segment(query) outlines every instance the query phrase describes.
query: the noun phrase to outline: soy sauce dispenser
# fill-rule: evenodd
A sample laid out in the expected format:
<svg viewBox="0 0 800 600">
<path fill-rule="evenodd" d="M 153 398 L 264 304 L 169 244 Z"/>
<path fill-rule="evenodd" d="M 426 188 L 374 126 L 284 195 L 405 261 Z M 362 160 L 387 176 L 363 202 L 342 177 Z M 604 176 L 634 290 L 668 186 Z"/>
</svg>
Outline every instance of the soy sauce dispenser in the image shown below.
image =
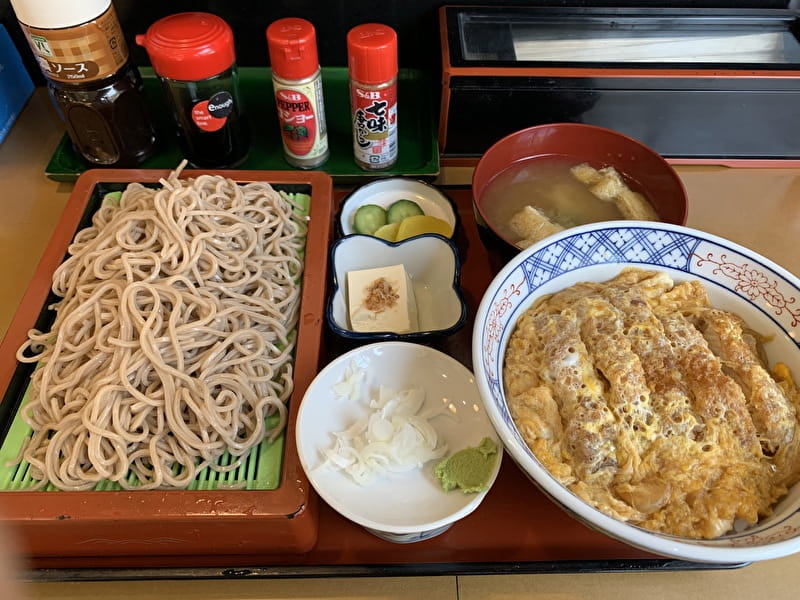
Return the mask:
<svg viewBox="0 0 800 600">
<path fill-rule="evenodd" d="M 185 12 L 164 17 L 151 25 L 145 34 L 136 36 L 136 42 L 146 49 L 154 69 L 160 80 L 167 104 L 173 115 L 179 144 L 184 155 L 195 167 L 226 168 L 239 165 L 246 159 L 249 148 L 248 130 L 243 126 L 243 108 L 239 92 L 233 32 L 227 22 L 213 14 L 201 12 Z"/>
<path fill-rule="evenodd" d="M 53 2 L 49 0 L 11 0 L 12 5 L 23 32 L 48 83 L 49 92 L 64 122 L 75 149 L 89 162 L 96 166 L 126 167 L 137 165 L 155 151 L 155 133 L 149 118 L 142 92 L 143 88 L 139 72 L 130 60 L 128 49 L 114 8 L 110 0 L 71 0 L 67 2 Z"/>
</svg>

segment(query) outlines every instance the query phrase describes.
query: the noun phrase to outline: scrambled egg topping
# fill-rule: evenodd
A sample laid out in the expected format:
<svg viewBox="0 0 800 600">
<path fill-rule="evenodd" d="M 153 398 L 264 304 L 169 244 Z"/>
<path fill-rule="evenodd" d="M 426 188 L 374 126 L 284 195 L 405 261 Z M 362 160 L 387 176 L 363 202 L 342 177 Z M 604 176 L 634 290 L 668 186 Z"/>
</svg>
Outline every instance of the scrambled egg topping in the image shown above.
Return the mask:
<svg viewBox="0 0 800 600">
<path fill-rule="evenodd" d="M 504 384 L 511 413 L 520 432 L 541 463 L 568 489 L 606 514 L 655 531 L 693 538 L 715 538 L 731 530 L 736 520 L 753 525 L 800 479 L 800 434 L 797 430 L 800 395 L 787 367 L 779 363 L 771 373 L 761 356 L 760 340 L 737 315 L 714 308 L 698 280 L 676 284 L 664 273 L 630 268 L 606 283 L 583 282 L 544 299 L 524 314 L 517 323 L 505 355 Z"/>
</svg>

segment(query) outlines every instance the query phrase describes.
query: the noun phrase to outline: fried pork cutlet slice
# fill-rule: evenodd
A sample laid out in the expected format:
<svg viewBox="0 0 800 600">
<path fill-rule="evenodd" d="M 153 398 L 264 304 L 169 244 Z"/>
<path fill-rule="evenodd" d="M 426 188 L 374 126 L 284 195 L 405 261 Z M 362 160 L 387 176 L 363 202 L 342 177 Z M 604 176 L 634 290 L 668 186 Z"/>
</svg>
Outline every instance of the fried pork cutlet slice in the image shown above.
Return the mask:
<svg viewBox="0 0 800 600">
<path fill-rule="evenodd" d="M 706 291 L 700 280 L 692 280 L 677 284 L 670 290 L 651 299 L 651 305 L 655 313 L 660 316 L 678 313 L 684 314 L 689 313 L 701 308 L 710 308 L 710 301 Z"/>
<path fill-rule="evenodd" d="M 634 353 L 626 336 L 622 314 L 607 300 L 600 296 L 589 296 L 574 304 L 582 339 L 596 366 L 610 384 L 606 396 L 609 407 L 614 412 L 621 427 L 627 430 L 636 447 L 636 454 L 641 457 L 660 431 L 660 424 L 650 404 L 650 392 L 639 357 Z"/>
<path fill-rule="evenodd" d="M 725 372 L 735 380 L 743 391 L 747 402 L 747 406 L 765 452 L 771 455 L 775 453 L 779 447 L 790 442 L 795 434 L 796 420 L 795 408 L 790 400 L 764 367 L 744 336 L 745 326 L 739 317 L 731 313 L 716 309 L 710 309 L 699 314 L 697 320 L 699 328 L 708 343 L 710 349 L 721 359 Z"/>
<path fill-rule="evenodd" d="M 582 298 L 599 292 L 602 288 L 603 284 L 595 282 L 579 282 L 563 290 L 546 297 L 536 304 L 532 312 L 536 314 L 559 314 L 571 306 Z"/>
<path fill-rule="evenodd" d="M 543 356 L 533 329 L 533 317 L 530 311 L 525 311 L 517 322 L 511 336 L 506 350 L 503 371 L 504 375 L 503 382 L 506 394 L 510 397 L 516 397 L 532 389 L 542 385 L 540 374 L 544 371 Z"/>
<path fill-rule="evenodd" d="M 606 288 L 611 290 L 635 288 L 642 294 L 645 299 L 650 300 L 658 297 L 671 290 L 675 285 L 673 280 L 665 273 L 661 271 L 650 271 L 629 267 L 620 272 L 612 281 L 615 284 Z"/>
<path fill-rule="evenodd" d="M 753 421 L 747 409 L 745 397 L 740 387 L 723 372 L 720 360 L 710 349 L 703 335 L 681 314 L 660 316 L 667 337 L 676 349 L 679 367 L 689 386 L 693 397 L 693 408 L 705 421 L 714 420 L 718 427 L 730 429 L 744 450 L 760 457 L 762 453 Z"/>
<path fill-rule="evenodd" d="M 800 436 L 796 432 L 792 440 L 780 448 L 772 459 L 776 468 L 775 478 L 778 483 L 787 487 L 792 485 L 800 479 Z M 785 395 L 789 398 L 795 408 L 796 414 L 800 413 L 800 391 L 797 387 L 791 372 L 785 363 L 777 363 L 773 369 L 772 374 Z"/>
<path fill-rule="evenodd" d="M 549 388 L 545 386 L 538 386 L 508 397 L 508 404 L 512 417 L 524 440 L 547 470 L 563 485 L 569 485 L 576 480 L 569 463 L 569 455 L 562 446 L 565 438 L 559 410 Z"/>
<path fill-rule="evenodd" d="M 673 287 L 673 282 L 666 273 L 633 268 L 625 268 L 615 277 L 605 283 L 593 282 L 580 282 L 549 296 L 536 305 L 534 312 L 555 314 L 562 312 L 584 297 L 597 294 L 606 289 L 625 289 L 635 286 L 641 289 L 642 293 L 649 299 L 654 299 Z"/>
<path fill-rule="evenodd" d="M 600 479 L 609 480 L 617 470 L 618 462 L 616 443 L 619 433 L 619 428 L 612 413 L 603 397 L 603 385 L 597 376 L 587 350 L 580 337 L 576 318 L 564 315 L 541 315 L 533 318 L 532 331 L 537 339 L 538 352 L 542 352 L 542 379 L 552 391 L 552 395 L 558 405 L 564 428 L 565 446 L 573 461 L 573 467 L 582 480 L 589 481 Z"/>
<path fill-rule="evenodd" d="M 652 409 L 658 415 L 661 426 L 661 431 L 666 437 L 689 434 L 690 438 L 696 438 L 701 432 L 702 427 L 700 419 L 691 408 L 691 400 L 688 387 L 681 377 L 677 358 L 659 320 L 648 304 L 643 290 L 638 286 L 625 289 L 609 289 L 603 292 L 615 308 L 621 312 L 627 339 L 633 352 L 638 355 L 651 393 L 650 398 Z"/>
</svg>

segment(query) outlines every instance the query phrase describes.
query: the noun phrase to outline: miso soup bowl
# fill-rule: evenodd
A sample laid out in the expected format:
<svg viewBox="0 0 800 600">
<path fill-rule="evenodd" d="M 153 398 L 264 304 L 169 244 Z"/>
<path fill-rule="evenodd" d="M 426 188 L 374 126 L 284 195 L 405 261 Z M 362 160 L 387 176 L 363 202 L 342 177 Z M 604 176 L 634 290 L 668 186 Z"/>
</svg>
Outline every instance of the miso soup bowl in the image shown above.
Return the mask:
<svg viewBox="0 0 800 600">
<path fill-rule="evenodd" d="M 499 140 L 486 151 L 475 168 L 472 180 L 473 207 L 481 239 L 491 253 L 499 254 L 504 263 L 519 252 L 520 248 L 498 230 L 490 217 L 497 208 L 487 205 L 485 191 L 500 174 L 520 164 L 565 157 L 575 164 L 587 163 L 598 169 L 611 165 L 618 171 L 629 188 L 646 196 L 662 222 L 684 226 L 687 216 L 687 195 L 682 180 L 669 163 L 655 151 L 638 141 L 619 132 L 596 126 L 574 123 L 555 123 L 530 127 L 513 133 Z"/>
</svg>

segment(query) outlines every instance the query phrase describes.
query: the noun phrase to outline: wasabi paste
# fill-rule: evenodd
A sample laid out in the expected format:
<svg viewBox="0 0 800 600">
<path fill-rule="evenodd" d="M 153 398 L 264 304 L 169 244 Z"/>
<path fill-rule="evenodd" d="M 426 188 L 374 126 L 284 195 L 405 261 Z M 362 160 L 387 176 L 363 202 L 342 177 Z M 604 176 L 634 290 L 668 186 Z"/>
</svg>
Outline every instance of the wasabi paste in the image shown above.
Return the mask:
<svg viewBox="0 0 800 600">
<path fill-rule="evenodd" d="M 459 487 L 465 493 L 476 493 L 486 490 L 497 459 L 497 446 L 491 438 L 485 436 L 478 446 L 465 448 L 442 460 L 435 468 L 434 472 L 446 492 Z"/>
</svg>

